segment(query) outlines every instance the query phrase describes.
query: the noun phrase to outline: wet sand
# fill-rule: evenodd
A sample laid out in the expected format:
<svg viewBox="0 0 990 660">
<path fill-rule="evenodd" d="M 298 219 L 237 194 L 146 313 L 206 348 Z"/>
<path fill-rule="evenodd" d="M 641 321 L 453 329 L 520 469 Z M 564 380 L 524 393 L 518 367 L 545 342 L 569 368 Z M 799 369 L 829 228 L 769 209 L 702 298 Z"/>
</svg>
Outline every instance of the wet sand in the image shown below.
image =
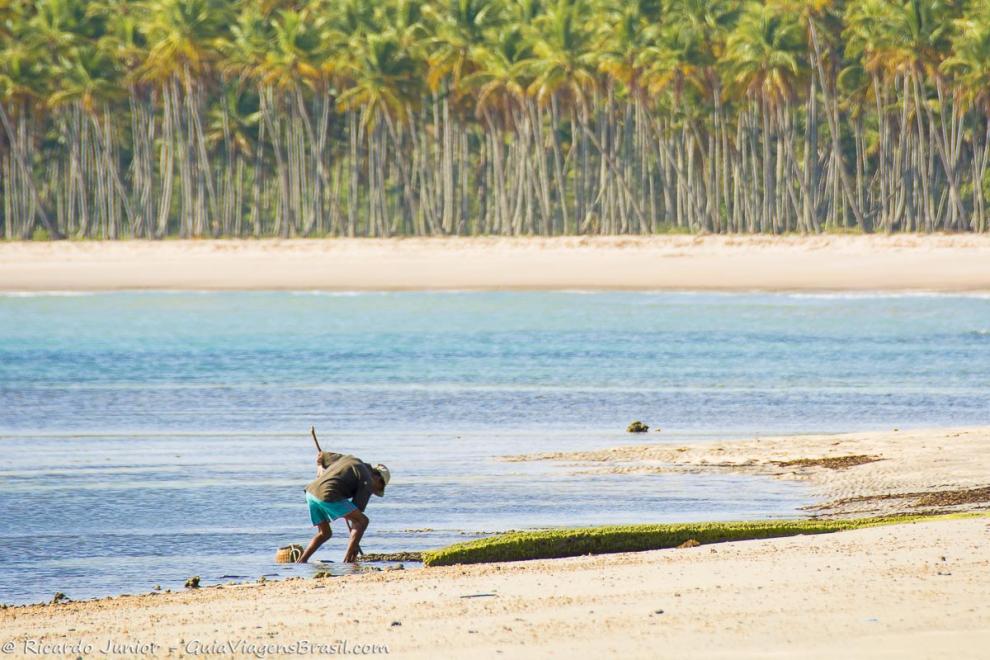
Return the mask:
<svg viewBox="0 0 990 660">
<path fill-rule="evenodd" d="M 772 436 L 692 444 L 667 442 L 644 433 L 642 437 L 653 441 L 597 451 L 546 453 L 505 457 L 509 461 L 544 460 L 564 461 L 576 472 L 685 473 L 725 472 L 764 475 L 807 483 L 817 501 L 807 509 L 810 516 L 869 516 L 928 512 L 945 513 L 990 510 L 990 428 L 961 428 L 955 429 L 905 430 L 829 435 Z"/>
<path fill-rule="evenodd" d="M 743 658 L 784 657 L 980 658 L 990 643 L 990 520 L 986 498 L 955 503 L 945 492 L 977 493 L 990 482 L 990 429 L 956 429 L 769 438 L 684 445 L 659 442 L 597 452 L 533 455 L 509 460 L 563 460 L 577 470 L 709 471 L 732 470 L 806 481 L 820 497 L 821 514 L 870 515 L 895 511 L 978 511 L 981 517 L 945 519 L 822 535 L 751 541 L 638 553 L 527 562 L 367 573 L 334 578 L 237 585 L 55 605 L 0 609 L 1 642 L 23 655 L 27 644 L 90 644 L 96 651 L 108 643 L 156 645 L 156 654 L 187 655 L 232 643 L 244 655 L 267 644 L 353 645 L 386 645 L 393 657 L 564 657 L 688 657 Z M 943 501 L 918 502 L 939 492 Z M 913 493 L 888 500 L 881 495 Z"/>
<path fill-rule="evenodd" d="M 990 557 L 990 518 L 970 518 L 865 529 L 821 536 L 796 537 L 597 557 L 387 572 L 334 578 L 204 589 L 194 592 L 136 596 L 51 606 L 33 606 L 0 611 L 1 643 L 12 643 L 19 654 L 32 639 L 57 644 L 155 644 L 158 655 L 187 656 L 210 645 L 321 643 L 387 645 L 391 657 L 411 658 L 453 657 L 816 658 L 980 658 L 990 641 Z"/>
<path fill-rule="evenodd" d="M 990 291 L 990 235 L 876 235 L 868 236 L 711 236 L 381 239 L 225 240 L 0 243 L 0 291 L 86 291 L 139 289 L 262 290 L 571 289 L 629 289 L 747 291 Z"/>
</svg>

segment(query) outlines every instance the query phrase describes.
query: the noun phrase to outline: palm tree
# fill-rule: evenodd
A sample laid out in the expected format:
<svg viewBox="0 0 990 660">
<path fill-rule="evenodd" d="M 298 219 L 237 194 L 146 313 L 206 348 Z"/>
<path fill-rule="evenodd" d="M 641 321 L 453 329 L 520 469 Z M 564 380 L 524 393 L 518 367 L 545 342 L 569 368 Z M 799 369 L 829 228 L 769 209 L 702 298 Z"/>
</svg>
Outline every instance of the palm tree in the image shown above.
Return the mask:
<svg viewBox="0 0 990 660">
<path fill-rule="evenodd" d="M 604 7 L 606 20 L 600 25 L 596 49 L 599 53 L 599 70 L 609 76 L 611 86 L 620 89 L 626 100 L 624 153 L 621 158 L 632 181 L 636 196 L 647 198 L 650 209 L 647 225 L 636 228 L 641 233 L 652 233 L 658 220 L 655 167 L 656 159 L 650 157 L 651 128 L 648 116 L 650 102 L 645 71 L 649 56 L 640 56 L 646 51 L 656 48 L 665 14 L 660 0 L 638 0 L 619 7 Z"/>
<path fill-rule="evenodd" d="M 533 21 L 533 57 L 519 67 L 531 80 L 528 89 L 527 113 L 518 124 L 529 130 L 538 148 L 535 172 L 539 185 L 537 190 L 543 222 L 542 233 L 560 233 L 568 225 L 567 195 L 562 176 L 556 176 L 557 205 L 562 212 L 558 222 L 552 211 L 549 179 L 544 151 L 543 119 L 539 110 L 549 104 L 551 108 L 551 124 L 558 124 L 557 109 L 558 105 L 570 110 L 577 119 L 577 129 L 593 143 L 606 163 L 608 171 L 626 184 L 614 161 L 610 133 L 603 131 L 597 136 L 590 128 L 590 109 L 599 90 L 599 55 L 595 48 L 595 34 L 591 20 L 591 5 L 584 0 L 557 0 Z M 560 146 L 556 132 L 552 132 L 554 163 L 560 162 Z M 590 208 L 580 220 L 586 229 L 590 220 Z"/>
<path fill-rule="evenodd" d="M 113 58 L 99 44 L 84 43 L 70 49 L 70 53 L 61 57 L 56 67 L 58 85 L 48 97 L 47 103 L 50 108 L 56 109 L 73 104 L 79 114 L 76 122 L 72 124 L 72 140 L 80 142 L 80 150 L 88 150 L 87 133 L 79 131 L 78 118 L 87 117 L 95 137 L 93 159 L 97 166 L 95 170 L 96 188 L 103 201 L 97 206 L 103 219 L 101 236 L 115 239 L 122 230 L 115 206 L 118 199 L 126 214 L 128 226 L 133 230 L 143 224 L 136 217 L 127 191 L 121 180 L 116 156 L 115 135 L 110 109 L 115 102 L 126 97 L 127 93 L 120 83 L 120 73 Z M 85 176 L 77 169 L 75 176 L 80 183 Z M 88 228 L 84 224 L 80 233 L 87 236 Z M 75 168 L 82 168 L 79 162 L 74 162 Z"/>
<path fill-rule="evenodd" d="M 948 185 L 949 215 L 944 224 L 948 228 L 956 227 L 964 213 L 957 176 L 959 153 L 945 138 L 946 123 L 952 113 L 941 111 L 937 122 L 929 97 L 928 83 L 933 81 L 942 107 L 945 100 L 939 66 L 949 48 L 949 38 L 954 10 L 951 4 L 937 0 L 900 0 L 894 3 L 869 0 L 847 11 L 847 32 L 855 49 L 861 52 L 866 70 L 883 70 L 887 80 L 903 79 L 903 100 L 906 108 L 912 100 L 916 135 L 914 139 L 915 162 L 904 166 L 913 170 L 914 178 L 920 182 L 920 202 L 916 207 L 923 218 L 927 229 L 933 230 L 942 224 L 936 204 L 938 182 L 930 165 L 929 154 L 937 152 L 943 166 Z M 901 132 L 908 132 L 907 122 L 910 118 L 905 111 L 902 120 Z"/>
<path fill-rule="evenodd" d="M 720 227 L 719 208 L 731 206 L 728 194 L 728 145 L 729 129 L 723 104 L 722 80 L 718 64 L 724 55 L 727 38 L 739 17 L 739 3 L 725 0 L 670 0 L 664 4 L 663 21 L 656 35 L 637 58 L 643 66 L 644 85 L 650 93 L 658 96 L 659 106 L 651 120 L 668 176 L 677 180 L 677 186 L 668 186 L 667 198 L 676 225 L 706 231 L 717 231 Z M 723 189 L 723 202 L 719 203 L 719 188 Z"/>
<path fill-rule="evenodd" d="M 395 32 L 390 30 L 380 34 L 368 34 L 361 40 L 353 40 L 350 46 L 354 49 L 354 60 L 348 62 L 340 73 L 349 79 L 349 86 L 338 96 L 338 105 L 341 109 L 360 113 L 360 125 L 368 140 L 369 215 L 367 229 L 368 235 L 389 235 L 392 231 L 389 222 L 389 208 L 385 194 L 385 177 L 387 124 L 404 121 L 412 99 L 423 91 L 418 85 L 422 72 L 418 63 L 404 46 Z"/>
<path fill-rule="evenodd" d="M 973 210 L 970 228 L 981 232 L 987 230 L 989 224 L 985 204 L 986 175 L 988 162 L 990 158 L 990 7 L 981 2 L 971 2 L 961 17 L 955 20 L 952 41 L 952 56 L 944 60 L 940 68 L 947 74 L 954 77 L 954 86 L 958 100 L 956 107 L 958 113 L 966 114 L 971 108 L 973 119 L 970 142 L 971 183 L 973 202 Z"/>
<path fill-rule="evenodd" d="M 221 72 L 230 88 L 219 108 L 214 109 L 215 114 L 219 109 L 219 126 L 227 153 L 234 152 L 236 160 L 242 159 L 253 164 L 248 175 L 251 181 L 249 221 L 255 236 L 263 235 L 263 191 L 268 162 L 265 158 L 265 124 L 262 120 L 263 91 L 258 87 L 258 79 L 262 74 L 262 62 L 269 44 L 274 38 L 274 27 L 260 6 L 251 6 L 240 12 L 236 23 L 230 27 L 230 34 L 221 46 Z M 240 187 L 242 178 L 239 170 L 235 177 L 235 188 Z M 234 127 L 243 127 L 242 138 L 238 139 Z M 217 143 L 218 132 L 214 129 L 212 142 Z M 240 232 L 239 214 L 234 222 Z M 253 144 L 250 154 L 245 148 Z M 235 209 L 240 209 L 240 204 L 235 204 Z M 244 199 L 235 193 L 235 198 Z"/>
<path fill-rule="evenodd" d="M 785 105 L 796 97 L 801 75 L 806 73 L 804 58 L 808 48 L 803 39 L 803 30 L 793 14 L 782 11 L 778 7 L 751 2 L 747 6 L 734 31 L 728 39 L 725 60 L 726 68 L 732 83 L 740 86 L 746 94 L 763 97 L 771 106 Z"/>
<path fill-rule="evenodd" d="M 4 235 L 9 238 L 19 235 L 23 238 L 30 236 L 35 228 L 35 218 L 40 221 L 51 238 L 59 239 L 65 237 L 50 217 L 45 202 L 36 184 L 33 166 L 34 135 L 29 134 L 28 125 L 32 112 L 44 98 L 51 62 L 46 56 L 51 52 L 35 37 L 33 20 L 37 15 L 29 14 L 26 6 L 16 5 L 8 9 L 10 14 L 6 22 L 0 54 L 0 118 L 7 140 L 10 160 L 5 163 L 6 203 L 4 210 Z M 11 108 L 17 124 L 16 130 L 7 109 Z M 14 222 L 21 221 L 21 228 L 15 231 Z"/>
<path fill-rule="evenodd" d="M 791 105 L 796 98 L 802 77 L 807 73 L 804 61 L 807 46 L 804 42 L 803 30 L 795 15 L 775 6 L 749 3 L 728 40 L 724 62 L 730 84 L 738 87 L 749 98 L 758 99 L 763 122 L 763 225 L 776 233 L 787 229 L 788 203 L 794 216 L 800 216 L 803 208 L 806 214 L 809 206 L 798 202 L 791 180 L 804 181 L 798 168 Z M 811 231 L 813 220 L 805 215 L 802 229 Z M 777 147 L 776 157 L 772 160 L 769 147 L 774 141 Z"/>
<path fill-rule="evenodd" d="M 214 234 L 219 213 L 213 177 L 208 158 L 201 116 L 204 98 L 215 74 L 215 68 L 235 15 L 231 4 L 223 0 L 149 0 L 144 6 L 147 23 L 143 29 L 151 45 L 140 71 L 142 80 L 157 85 L 161 91 L 168 121 L 164 122 L 164 138 L 170 163 L 174 153 L 178 161 L 181 199 L 179 229 L 181 237 L 201 235 L 208 224 L 203 192 L 205 188 Z M 170 189 L 163 196 L 159 222 L 168 214 Z"/>
<path fill-rule="evenodd" d="M 465 77 L 460 85 L 464 92 L 475 96 L 475 115 L 483 121 L 490 164 L 490 185 L 495 198 L 493 204 L 485 206 L 484 223 L 492 232 L 506 234 L 519 232 L 520 214 L 513 214 L 509 191 L 522 185 L 522 180 L 512 176 L 514 169 L 507 166 L 506 137 L 519 129 L 515 121 L 524 106 L 528 82 L 521 71 L 534 55 L 523 27 L 517 25 L 501 31 L 484 45 L 476 47 L 470 56 L 477 65 L 475 72 Z"/>
<path fill-rule="evenodd" d="M 438 89 L 448 77 L 450 85 L 455 91 L 463 78 L 472 73 L 476 65 L 472 58 L 472 50 L 485 43 L 488 31 L 498 29 L 502 21 L 500 1 L 496 0 L 448 0 L 439 7 L 428 5 L 424 10 L 431 25 L 433 35 L 430 42 L 428 82 L 433 89 Z"/>
<path fill-rule="evenodd" d="M 432 36 L 427 39 L 427 83 L 434 93 L 433 120 L 438 126 L 438 144 L 435 167 L 437 176 L 434 186 L 440 193 L 436 204 L 441 210 L 441 228 L 446 233 L 461 233 L 467 221 L 465 204 L 457 204 L 457 179 L 466 177 L 466 164 L 460 161 L 463 149 L 459 148 L 465 140 L 463 121 L 459 121 L 456 104 L 462 100 L 461 80 L 475 71 L 476 65 L 471 58 L 473 52 L 487 41 L 487 33 L 500 29 L 502 22 L 501 2 L 497 0 L 446 0 L 446 2 L 426 5 L 423 12 Z M 455 226 L 455 214 L 460 216 Z"/>
<path fill-rule="evenodd" d="M 152 44 L 143 67 L 145 78 L 162 82 L 177 76 L 195 82 L 212 74 L 212 68 L 218 57 L 229 27 L 235 16 L 231 3 L 220 0 L 150 0 L 143 6 L 148 23 L 143 29 Z"/>
<path fill-rule="evenodd" d="M 241 235 L 245 220 L 254 235 L 310 235 L 648 233 L 656 231 L 759 232 L 989 230 L 984 201 L 990 186 L 990 9 L 976 0 L 660 0 L 333 0 L 18 0 L 0 4 L 0 210 L 5 237 L 77 235 L 83 237 Z"/>
<path fill-rule="evenodd" d="M 307 107 L 306 96 L 312 94 L 315 100 L 321 102 L 324 109 L 329 109 L 326 72 L 322 68 L 326 55 L 322 21 L 316 13 L 307 9 L 300 11 L 284 9 L 274 12 L 269 18 L 272 30 L 272 38 L 260 54 L 260 60 L 254 71 L 256 81 L 261 89 L 261 108 L 275 155 L 281 192 L 282 212 L 281 234 L 286 237 L 292 231 L 308 235 L 315 226 L 323 224 L 323 189 L 331 186 L 324 162 L 324 150 L 327 132 L 326 113 L 319 114 L 320 124 L 314 128 L 314 121 Z M 305 134 L 305 143 L 309 145 L 307 156 L 312 169 L 304 173 L 299 166 L 303 159 L 295 154 L 300 141 L 294 134 L 301 127 Z M 280 100 L 284 102 L 286 112 L 279 112 Z M 284 122 L 276 119 L 276 113 L 284 117 Z"/>
</svg>

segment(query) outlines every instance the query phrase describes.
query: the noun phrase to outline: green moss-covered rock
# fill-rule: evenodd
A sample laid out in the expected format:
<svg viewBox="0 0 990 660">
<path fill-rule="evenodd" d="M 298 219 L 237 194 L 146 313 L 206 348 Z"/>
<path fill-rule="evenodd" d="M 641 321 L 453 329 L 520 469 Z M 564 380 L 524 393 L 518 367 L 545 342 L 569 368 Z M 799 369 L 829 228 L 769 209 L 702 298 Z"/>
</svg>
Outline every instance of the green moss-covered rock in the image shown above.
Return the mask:
<svg viewBox="0 0 990 660">
<path fill-rule="evenodd" d="M 834 532 L 883 525 L 931 520 L 982 514 L 955 514 L 947 516 L 902 516 L 837 520 L 776 520 L 617 526 L 508 533 L 449 546 L 435 551 L 423 553 L 423 564 L 429 566 L 526 560 L 675 548 L 691 540 L 700 544 Z"/>
<path fill-rule="evenodd" d="M 644 433 L 649 430 L 649 426 L 645 424 L 638 420 L 636 420 L 629 424 L 627 428 L 627 432 L 632 433 Z"/>
</svg>

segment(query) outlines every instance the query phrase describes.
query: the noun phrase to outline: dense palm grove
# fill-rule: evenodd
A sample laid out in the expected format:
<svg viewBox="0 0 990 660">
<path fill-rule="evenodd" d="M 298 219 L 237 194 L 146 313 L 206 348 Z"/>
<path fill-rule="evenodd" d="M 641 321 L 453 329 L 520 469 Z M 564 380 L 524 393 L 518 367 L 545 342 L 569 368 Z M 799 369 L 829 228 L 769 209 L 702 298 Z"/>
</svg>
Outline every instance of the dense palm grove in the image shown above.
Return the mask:
<svg viewBox="0 0 990 660">
<path fill-rule="evenodd" d="M 308 2 L 201 0 L 11 0 L 0 4 L 0 209 L 4 237 L 312 236 L 642 234 L 661 232 L 986 231 L 990 146 L 990 4 L 983 0 L 765 0 L 759 3 L 734 0 L 315 0 Z"/>
</svg>

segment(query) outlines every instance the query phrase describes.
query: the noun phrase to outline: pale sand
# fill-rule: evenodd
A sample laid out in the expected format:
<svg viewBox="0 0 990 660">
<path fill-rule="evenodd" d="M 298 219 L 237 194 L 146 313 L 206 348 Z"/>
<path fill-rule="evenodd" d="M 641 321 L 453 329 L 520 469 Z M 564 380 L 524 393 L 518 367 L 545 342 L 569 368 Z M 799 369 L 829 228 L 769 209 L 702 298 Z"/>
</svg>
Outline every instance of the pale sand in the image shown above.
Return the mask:
<svg viewBox="0 0 990 660">
<path fill-rule="evenodd" d="M 990 235 L 794 236 L 778 237 L 696 236 L 633 237 L 376 239 L 68 242 L 38 243 L 0 243 L 0 291 L 74 291 L 134 289 L 400 290 L 409 289 L 656 289 L 824 291 L 834 290 L 939 291 L 990 291 Z"/>
<path fill-rule="evenodd" d="M 329 645 L 336 640 L 388 646 L 391 657 L 726 658 L 985 658 L 990 644 L 990 518 L 971 518 L 877 528 L 820 536 L 797 537 L 608 556 L 379 573 L 320 580 L 314 579 L 89 602 L 0 610 L 0 643 L 13 639 L 18 650 L 28 638 L 67 643 L 82 641 L 99 649 L 109 640 L 159 643 L 163 654 L 180 655 L 190 642 L 221 643 L 243 639 L 252 644 L 292 643 L 299 639 Z"/>
<path fill-rule="evenodd" d="M 125 597 L 89 602 L 0 610 L 0 643 L 12 640 L 18 650 L 28 638 L 67 643 L 154 642 L 177 655 L 193 640 L 208 643 L 242 640 L 255 644 L 296 642 L 387 644 L 393 657 L 469 657 L 960 658 L 985 658 L 990 644 L 990 517 L 905 524 L 818 536 L 806 536 L 597 557 L 375 573 L 338 578 L 210 588 L 196 592 Z M 807 480 L 823 498 L 975 487 L 990 482 L 990 429 L 961 429 L 780 438 L 674 446 L 657 444 L 625 449 L 548 456 L 575 462 L 575 469 L 739 469 Z M 836 471 L 825 468 L 778 469 L 767 461 L 854 455 L 883 456 L 883 460 Z M 916 510 L 910 501 L 901 501 L 901 509 Z"/>
<path fill-rule="evenodd" d="M 808 508 L 816 515 L 868 516 L 929 511 L 951 512 L 990 509 L 990 428 L 889 431 L 834 435 L 772 436 L 743 440 L 691 444 L 671 443 L 655 436 L 650 444 L 625 446 L 597 451 L 550 453 L 505 457 L 508 461 L 539 460 L 567 461 L 578 471 L 638 472 L 645 473 L 722 471 L 766 475 L 808 483 L 818 504 Z M 863 456 L 879 460 L 839 469 L 816 466 L 782 466 L 778 463 L 807 459 L 848 457 Z M 931 501 L 937 494 L 949 491 L 973 491 L 984 488 L 985 493 L 972 493 L 978 501 L 951 505 Z"/>
</svg>

